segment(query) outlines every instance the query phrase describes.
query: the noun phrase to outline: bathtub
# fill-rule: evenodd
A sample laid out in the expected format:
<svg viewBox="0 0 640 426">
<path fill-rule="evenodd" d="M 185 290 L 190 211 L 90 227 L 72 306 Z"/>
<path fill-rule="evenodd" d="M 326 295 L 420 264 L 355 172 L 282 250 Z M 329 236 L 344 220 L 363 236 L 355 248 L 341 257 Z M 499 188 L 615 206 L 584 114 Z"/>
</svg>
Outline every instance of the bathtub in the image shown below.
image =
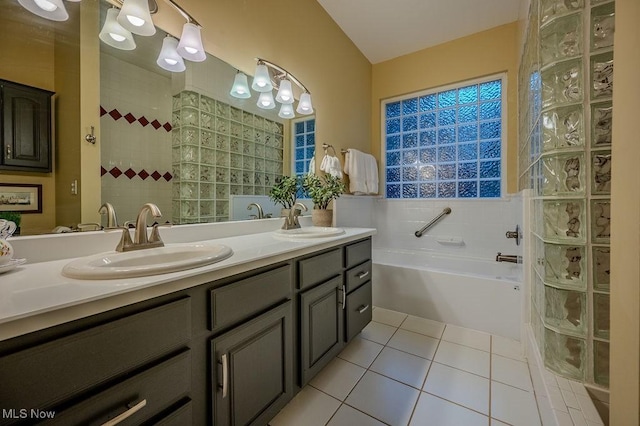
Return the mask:
<svg viewBox="0 0 640 426">
<path fill-rule="evenodd" d="M 522 266 L 509 263 L 499 263 L 492 260 L 488 260 L 409 250 L 373 248 L 373 305 L 421 317 L 470 328 L 519 340 L 521 335 L 522 289 Z"/>
</svg>

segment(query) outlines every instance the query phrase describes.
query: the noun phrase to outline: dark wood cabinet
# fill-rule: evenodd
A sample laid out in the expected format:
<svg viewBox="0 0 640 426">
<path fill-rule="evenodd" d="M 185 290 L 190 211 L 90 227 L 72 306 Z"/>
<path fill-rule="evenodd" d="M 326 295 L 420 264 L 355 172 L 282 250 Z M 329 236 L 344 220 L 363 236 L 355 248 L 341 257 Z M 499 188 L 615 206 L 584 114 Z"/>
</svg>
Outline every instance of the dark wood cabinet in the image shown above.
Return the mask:
<svg viewBox="0 0 640 426">
<path fill-rule="evenodd" d="M 53 93 L 48 91 L 6 81 L 0 79 L 0 91 L 2 136 L 2 153 L 0 157 L 0 170 L 30 171 L 37 172 L 50 172 L 52 168 L 51 98 Z"/>
<path fill-rule="evenodd" d="M 262 425 L 266 424 L 293 397 L 293 363 L 292 302 L 288 301 L 280 306 L 212 340 L 211 344 L 212 362 L 213 412 L 214 424 L 219 426 Z"/>
<path fill-rule="evenodd" d="M 44 423 L 71 425 L 99 424 L 129 415 L 121 424 L 204 425 L 266 425 L 293 397 L 295 393 L 339 353 L 347 342 L 371 321 L 370 239 L 321 251 L 240 274 L 0 342 L 0 424 L 34 424 L 33 417 L 21 418 L 21 409 L 56 411 L 56 416 Z M 360 263 L 348 267 L 347 257 Z"/>
<path fill-rule="evenodd" d="M 305 384 L 339 353 L 343 346 L 342 280 L 342 276 L 338 276 L 312 289 L 303 292 L 299 295 L 301 354 L 301 387 Z"/>
</svg>

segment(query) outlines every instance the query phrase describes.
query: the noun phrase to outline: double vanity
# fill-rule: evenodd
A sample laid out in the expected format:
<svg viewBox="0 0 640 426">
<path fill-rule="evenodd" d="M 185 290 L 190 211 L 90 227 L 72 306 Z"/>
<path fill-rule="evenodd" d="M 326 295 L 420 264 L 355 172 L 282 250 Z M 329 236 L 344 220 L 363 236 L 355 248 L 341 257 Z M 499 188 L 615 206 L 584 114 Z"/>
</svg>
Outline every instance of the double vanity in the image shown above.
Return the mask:
<svg viewBox="0 0 640 426">
<path fill-rule="evenodd" d="M 86 270 L 100 268 L 100 262 L 112 262 L 119 253 L 99 254 L 111 234 L 41 237 L 41 247 L 69 247 L 68 254 L 95 252 L 87 256 L 63 259 L 50 254 L 0 277 L 0 408 L 5 410 L 0 424 L 33 423 L 35 415 L 52 416 L 51 424 L 129 424 L 198 425 L 265 424 L 371 320 L 371 237 L 376 230 L 353 228 L 298 231 L 299 236 L 280 233 L 281 218 L 253 222 L 182 226 L 162 231 L 166 246 L 155 253 L 188 250 L 219 253 L 224 246 L 233 252 L 209 264 L 145 276 L 70 278 L 61 272 L 68 264 Z M 125 268 L 146 263 L 171 263 L 152 261 L 142 254 L 123 256 Z M 23 249 L 36 244 L 25 240 Z"/>
</svg>

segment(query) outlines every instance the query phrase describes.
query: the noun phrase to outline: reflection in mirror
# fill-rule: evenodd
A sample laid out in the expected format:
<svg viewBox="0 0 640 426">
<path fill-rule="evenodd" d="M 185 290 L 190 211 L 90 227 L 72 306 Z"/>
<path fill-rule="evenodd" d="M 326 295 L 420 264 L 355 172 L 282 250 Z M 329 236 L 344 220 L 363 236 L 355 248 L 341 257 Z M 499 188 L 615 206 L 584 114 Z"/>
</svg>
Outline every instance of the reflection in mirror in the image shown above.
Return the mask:
<svg viewBox="0 0 640 426">
<path fill-rule="evenodd" d="M 101 184 L 101 203 L 108 202 L 115 207 L 121 224 L 135 219 L 139 207 L 146 202 L 155 202 L 163 212 L 163 219 L 183 224 L 229 220 L 231 199 L 235 195 L 266 195 L 278 175 L 289 172 L 288 158 L 290 125 L 288 121 L 277 116 L 277 111 L 267 111 L 256 108 L 257 94 L 247 99 L 236 99 L 229 94 L 236 72 L 232 66 L 210 55 L 205 62 L 186 62 L 186 72 L 170 73 L 158 67 L 156 62 L 166 33 L 160 30 L 154 37 L 135 36 L 136 50 L 126 52 L 100 42 L 100 116 L 96 110 L 95 120 L 101 120 L 96 145 L 100 148 Z M 0 26 L 22 29 L 20 36 L 31 49 L 34 45 L 38 50 L 21 49 L 20 54 L 5 55 L 7 43 L 0 44 L 6 67 L 0 67 L 0 77 L 56 92 L 56 113 L 53 121 L 56 131 L 54 171 L 48 174 L 0 172 L 0 182 L 43 184 L 43 214 L 23 215 L 23 234 L 50 232 L 59 225 L 77 229 L 82 217 L 77 195 L 69 193 L 69 183 L 80 177 L 80 168 L 88 165 L 78 154 L 86 129 L 80 127 L 80 107 L 62 109 L 65 99 L 64 89 L 58 83 L 63 75 L 68 87 L 79 86 L 82 75 L 79 35 L 80 8 L 86 3 L 68 3 L 69 21 L 54 24 L 26 11 L 15 2 L 11 2 L 10 12 L 0 17 Z M 74 40 L 64 45 L 67 57 L 77 57 L 71 70 L 65 70 L 66 60 L 55 52 L 62 40 Z M 6 73 L 6 69 L 34 69 L 40 70 L 36 78 L 20 81 L 20 73 Z M 100 6 L 96 41 L 109 6 L 104 0 Z M 100 204 L 84 208 L 97 215 Z M 66 136 L 61 133 L 62 128 L 74 130 Z M 102 225 L 106 226 L 108 218 L 102 217 Z M 49 54 L 51 61 L 42 61 Z"/>
<path fill-rule="evenodd" d="M 119 50 L 101 42 L 101 129 L 102 201 L 111 203 L 123 220 L 133 220 L 141 203 L 146 200 L 156 203 L 163 213 L 163 220 L 169 219 L 174 223 L 197 223 L 229 220 L 231 197 L 235 195 L 265 195 L 283 170 L 286 121 L 278 117 L 275 111 L 258 110 L 255 99 L 237 99 L 229 94 L 237 70 L 210 54 L 205 62 L 186 62 L 186 72 L 170 73 L 157 66 L 156 61 L 165 34 L 159 30 L 154 37 L 136 37 L 137 48 L 133 51 Z"/>
</svg>

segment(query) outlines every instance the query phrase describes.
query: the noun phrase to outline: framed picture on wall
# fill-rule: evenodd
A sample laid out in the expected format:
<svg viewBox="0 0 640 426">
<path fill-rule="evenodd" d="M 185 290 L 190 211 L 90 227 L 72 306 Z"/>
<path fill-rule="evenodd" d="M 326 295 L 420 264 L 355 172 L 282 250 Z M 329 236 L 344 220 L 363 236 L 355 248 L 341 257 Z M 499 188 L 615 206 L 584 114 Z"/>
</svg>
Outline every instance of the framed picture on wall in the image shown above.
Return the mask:
<svg viewBox="0 0 640 426">
<path fill-rule="evenodd" d="M 42 185 L 38 184 L 12 184 L 0 183 L 0 212 L 36 213 L 42 213 Z"/>
</svg>

